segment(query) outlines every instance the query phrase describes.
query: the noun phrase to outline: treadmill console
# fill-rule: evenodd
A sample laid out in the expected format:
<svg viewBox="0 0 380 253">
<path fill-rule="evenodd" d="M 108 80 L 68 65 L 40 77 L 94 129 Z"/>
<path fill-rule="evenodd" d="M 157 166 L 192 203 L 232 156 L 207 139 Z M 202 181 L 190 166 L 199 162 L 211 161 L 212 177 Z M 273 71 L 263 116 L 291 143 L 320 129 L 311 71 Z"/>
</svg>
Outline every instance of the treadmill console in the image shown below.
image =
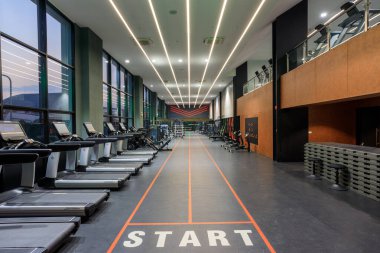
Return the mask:
<svg viewBox="0 0 380 253">
<path fill-rule="evenodd" d="M 93 126 L 92 123 L 88 122 L 83 123 L 84 126 L 86 131 L 89 136 L 96 134 L 97 134 L 97 132 Z"/>
<path fill-rule="evenodd" d="M 111 122 L 106 122 L 106 125 L 110 132 L 112 133 L 116 132 L 116 130 Z"/>
<path fill-rule="evenodd" d="M 28 139 L 27 136 L 21 126 L 19 122 L 4 121 L 0 121 L 0 137 L 2 141 L 7 142 L 17 142 L 22 141 L 26 139 Z"/>
<path fill-rule="evenodd" d="M 63 122 L 53 122 L 52 124 L 57 133 L 60 138 L 64 137 L 68 137 L 72 135 L 66 124 Z"/>
<path fill-rule="evenodd" d="M 126 132 L 127 130 L 124 124 L 125 123 L 120 122 L 119 125 L 121 131 Z"/>
</svg>

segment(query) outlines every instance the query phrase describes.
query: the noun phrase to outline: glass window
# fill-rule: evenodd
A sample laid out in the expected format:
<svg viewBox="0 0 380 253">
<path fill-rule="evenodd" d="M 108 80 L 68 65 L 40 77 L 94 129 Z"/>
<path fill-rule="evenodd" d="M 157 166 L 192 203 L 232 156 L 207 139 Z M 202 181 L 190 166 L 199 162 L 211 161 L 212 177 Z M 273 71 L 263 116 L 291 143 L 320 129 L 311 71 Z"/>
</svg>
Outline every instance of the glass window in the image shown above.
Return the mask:
<svg viewBox="0 0 380 253">
<path fill-rule="evenodd" d="M 1 37 L 1 56 L 3 88 L 3 103 L 6 105 L 12 105 L 37 108 L 40 107 L 40 92 L 39 88 L 40 80 L 40 72 L 41 68 L 40 64 L 41 60 L 39 54 L 30 50 L 7 39 Z"/>
<path fill-rule="evenodd" d="M 36 1 L 24 0 L 10 0 L 12 1 L 0 0 L 0 31 L 1 31 L 21 41 L 34 47 L 34 48 L 38 48 L 38 33 L 37 8 Z"/>
<path fill-rule="evenodd" d="M 109 94 L 108 96 L 109 91 L 109 87 L 107 85 L 103 84 L 103 112 L 105 115 L 109 115 L 108 104 L 108 100 Z"/>
<path fill-rule="evenodd" d="M 120 90 L 124 92 L 126 92 L 126 88 L 125 81 L 126 81 L 124 69 L 121 69 L 120 72 Z"/>
<path fill-rule="evenodd" d="M 50 125 L 49 132 L 49 139 L 51 142 L 59 140 L 54 131 L 54 130 L 50 124 L 53 122 L 65 122 L 70 131 L 72 132 L 72 115 L 68 114 L 53 113 L 49 113 L 49 127 Z"/>
<path fill-rule="evenodd" d="M 47 46 L 48 54 L 59 60 L 67 64 L 72 65 L 72 37 L 71 39 L 72 31 L 72 27 L 70 23 L 64 18 L 53 10 L 49 5 L 47 8 Z"/>
<path fill-rule="evenodd" d="M 118 103 L 119 92 L 115 89 L 112 88 L 111 91 L 112 89 L 111 97 L 111 101 L 112 115 L 115 116 L 119 116 L 119 101 Z"/>
<path fill-rule="evenodd" d="M 126 110 L 125 111 L 126 107 L 126 95 L 123 93 L 121 93 L 120 96 L 120 110 L 121 108 L 120 112 L 121 117 L 127 117 Z"/>
<path fill-rule="evenodd" d="M 127 96 L 127 117 L 132 118 L 134 117 L 133 112 L 133 97 L 131 96 Z"/>
<path fill-rule="evenodd" d="M 118 64 L 114 61 L 112 61 L 111 66 L 111 85 L 116 88 L 119 88 L 118 81 Z"/>
<path fill-rule="evenodd" d="M 50 109 L 69 111 L 73 110 L 72 109 L 72 104 L 71 100 L 72 98 L 71 94 L 72 84 L 72 71 L 70 68 L 66 67 L 61 64 L 49 59 L 48 62 L 48 104 Z"/>
<path fill-rule="evenodd" d="M 3 114 L 3 119 L 9 121 L 17 121 L 21 123 L 28 137 L 39 141 L 44 142 L 45 131 L 46 127 L 43 122 L 43 117 L 41 112 L 23 111 L 16 110 L 4 109 Z"/>
<path fill-rule="evenodd" d="M 127 73 L 127 92 L 129 95 L 133 95 L 133 78 L 131 74 L 129 73 Z"/>
<path fill-rule="evenodd" d="M 103 60 L 102 58 L 103 62 L 102 64 L 103 66 L 103 81 L 104 83 L 108 83 L 109 82 L 108 79 L 108 65 L 109 61 L 108 60 L 108 56 L 105 54 L 103 54 Z"/>
</svg>

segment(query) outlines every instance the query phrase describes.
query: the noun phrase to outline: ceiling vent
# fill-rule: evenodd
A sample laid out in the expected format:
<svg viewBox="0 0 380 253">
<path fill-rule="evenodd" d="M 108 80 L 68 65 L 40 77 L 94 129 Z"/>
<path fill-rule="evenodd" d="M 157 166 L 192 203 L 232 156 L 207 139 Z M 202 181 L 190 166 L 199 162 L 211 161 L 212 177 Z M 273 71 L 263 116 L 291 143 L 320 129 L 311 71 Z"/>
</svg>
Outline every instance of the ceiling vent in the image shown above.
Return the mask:
<svg viewBox="0 0 380 253">
<path fill-rule="evenodd" d="M 141 46 L 149 46 L 154 43 L 153 42 L 150 38 L 149 38 L 138 38 L 138 42 L 139 42 Z"/>
<path fill-rule="evenodd" d="M 203 42 L 206 45 L 212 45 L 214 38 L 215 37 L 208 37 L 204 39 Z M 224 41 L 224 37 L 216 37 L 215 40 L 215 45 L 223 44 Z"/>
</svg>

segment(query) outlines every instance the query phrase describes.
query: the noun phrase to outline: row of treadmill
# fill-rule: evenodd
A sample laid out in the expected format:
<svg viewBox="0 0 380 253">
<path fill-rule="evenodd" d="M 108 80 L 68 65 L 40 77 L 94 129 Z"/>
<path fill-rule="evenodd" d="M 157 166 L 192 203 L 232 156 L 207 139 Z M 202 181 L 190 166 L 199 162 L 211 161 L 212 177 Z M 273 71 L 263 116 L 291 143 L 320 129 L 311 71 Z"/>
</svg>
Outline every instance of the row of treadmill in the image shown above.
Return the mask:
<svg viewBox="0 0 380 253">
<path fill-rule="evenodd" d="M 83 139 L 71 133 L 65 122 L 53 122 L 52 127 L 59 140 L 53 143 L 45 144 L 29 138 L 19 122 L 0 121 L 0 169 L 2 184 L 2 193 L 0 193 L 0 252 L 19 253 L 30 253 L 53 252 L 60 248 L 77 230 L 82 220 L 86 220 L 90 216 L 110 197 L 110 191 L 119 189 L 125 185 L 130 177 L 137 175 L 144 165 L 151 163 L 160 149 L 150 139 L 144 129 L 126 128 L 122 122 L 118 132 L 112 123 L 105 123 L 108 135 L 97 132 L 89 121 L 83 124 L 89 138 Z M 4 182 L 11 178 L 17 178 L 17 187 L 4 187 Z M 128 147 L 139 148 L 134 150 L 128 150 Z"/>
</svg>

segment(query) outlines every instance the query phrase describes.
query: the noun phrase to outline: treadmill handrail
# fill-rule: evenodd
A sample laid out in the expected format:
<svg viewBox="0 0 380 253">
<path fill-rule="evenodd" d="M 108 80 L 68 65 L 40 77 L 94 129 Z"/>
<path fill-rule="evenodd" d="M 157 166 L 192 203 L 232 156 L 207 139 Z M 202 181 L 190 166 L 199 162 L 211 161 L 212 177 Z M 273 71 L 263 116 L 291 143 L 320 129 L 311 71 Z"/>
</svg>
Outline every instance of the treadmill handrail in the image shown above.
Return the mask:
<svg viewBox="0 0 380 253">
<path fill-rule="evenodd" d="M 38 159 L 39 155 L 36 153 L 28 153 L 22 152 L 24 153 L 17 152 L 13 152 L 8 150 L 6 151 L 0 151 L 0 167 L 1 165 L 20 164 L 21 160 L 22 162 L 23 163 L 32 163 L 36 161 Z"/>
</svg>

